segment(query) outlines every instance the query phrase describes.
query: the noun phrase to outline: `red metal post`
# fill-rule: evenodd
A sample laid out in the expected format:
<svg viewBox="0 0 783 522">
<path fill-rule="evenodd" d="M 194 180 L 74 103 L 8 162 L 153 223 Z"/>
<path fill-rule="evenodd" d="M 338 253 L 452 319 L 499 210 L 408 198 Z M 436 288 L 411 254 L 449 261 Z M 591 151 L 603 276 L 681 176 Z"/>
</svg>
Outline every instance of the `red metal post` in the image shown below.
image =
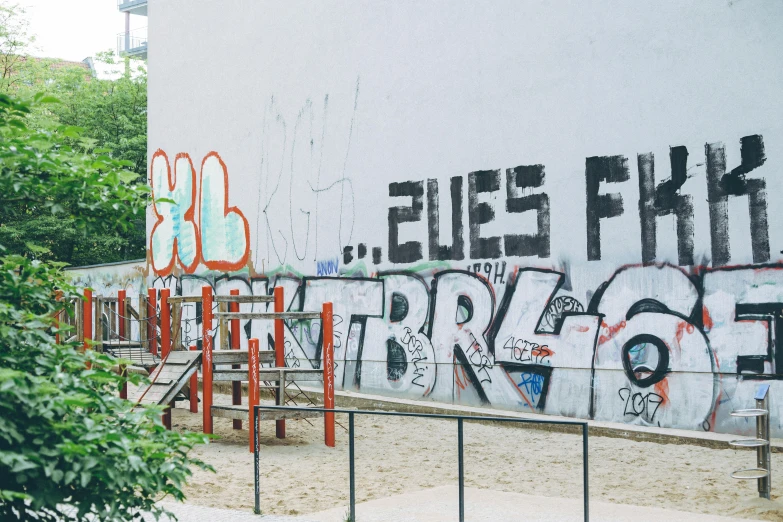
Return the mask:
<svg viewBox="0 0 783 522">
<path fill-rule="evenodd" d="M 190 413 L 198 413 L 198 371 L 196 370 L 190 378 L 189 391 Z M 193 345 L 189 347 L 191 351 L 197 351 L 197 346 Z"/>
<path fill-rule="evenodd" d="M 158 355 L 157 336 L 157 290 L 153 288 L 148 289 L 147 312 L 148 328 L 149 350 L 154 355 Z"/>
<path fill-rule="evenodd" d="M 117 305 L 118 323 L 118 330 L 119 340 L 122 341 L 126 340 L 126 290 L 123 289 L 118 291 L 118 301 Z"/>
<path fill-rule="evenodd" d="M 160 290 L 160 308 L 161 352 L 163 358 L 167 357 L 171 349 L 171 318 L 168 300 L 170 296 L 170 289 L 166 288 Z"/>
<path fill-rule="evenodd" d="M 335 405 L 334 392 L 334 356 L 333 333 L 333 309 L 331 301 L 323 304 L 322 313 L 322 333 L 323 341 L 322 345 L 323 359 L 324 409 L 334 409 Z M 331 447 L 335 447 L 335 417 L 333 412 L 325 412 L 324 417 L 324 429 L 325 445 Z"/>
<path fill-rule="evenodd" d="M 84 295 L 82 320 L 83 322 L 83 351 L 88 349 L 90 346 L 88 342 L 92 340 L 93 320 L 92 307 L 93 295 L 91 289 L 84 289 Z"/>
<path fill-rule="evenodd" d="M 212 374 L 213 376 L 212 338 L 211 334 L 213 314 L 212 310 L 213 302 L 212 286 L 206 285 L 202 287 L 202 324 L 203 328 L 202 339 L 202 384 L 203 432 L 206 434 L 213 434 L 213 420 L 211 410 L 213 399 L 213 389 Z"/>
<path fill-rule="evenodd" d="M 254 440 L 256 424 L 254 414 L 255 408 L 260 402 L 259 373 L 260 368 L 259 361 L 259 339 L 249 339 L 248 346 L 248 394 L 249 414 L 248 418 L 249 438 L 249 448 L 251 453 L 253 453 L 254 447 Z"/>
<path fill-rule="evenodd" d="M 237 318 L 230 321 L 230 327 L 231 349 L 240 350 L 240 322 Z M 241 381 L 232 381 L 232 405 L 241 405 Z M 240 308 L 239 303 L 229 303 L 229 312 L 239 312 Z M 242 420 L 238 419 L 233 419 L 233 429 L 242 430 Z M 239 289 L 231 289 L 230 295 L 239 296 Z M 242 366 L 237 364 L 231 367 L 237 370 Z"/>
<path fill-rule="evenodd" d="M 284 321 L 281 319 L 274 319 L 275 367 L 285 367 L 285 362 Z M 275 313 L 280 313 L 284 312 L 284 291 L 283 287 L 276 287 L 274 290 L 274 309 Z M 276 421 L 276 438 L 285 438 L 286 432 L 286 428 L 285 419 Z M 283 391 L 283 396 L 279 398 L 279 405 L 285 405 L 285 394 Z M 282 388 L 286 385 L 283 383 Z"/>
</svg>

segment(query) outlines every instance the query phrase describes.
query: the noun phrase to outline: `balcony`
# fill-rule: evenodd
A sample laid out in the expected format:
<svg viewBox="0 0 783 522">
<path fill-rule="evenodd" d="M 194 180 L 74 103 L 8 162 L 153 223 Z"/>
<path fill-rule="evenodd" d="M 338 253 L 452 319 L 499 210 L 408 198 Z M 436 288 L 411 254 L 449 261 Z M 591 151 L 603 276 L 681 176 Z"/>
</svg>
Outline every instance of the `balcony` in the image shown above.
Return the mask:
<svg viewBox="0 0 783 522">
<path fill-rule="evenodd" d="M 147 10 L 148 0 L 117 0 L 117 6 L 120 11 L 129 13 L 133 15 L 147 16 Z"/>
<path fill-rule="evenodd" d="M 120 33 L 117 37 L 117 51 L 120 56 L 126 56 L 134 58 L 147 59 L 147 27 L 133 30 L 134 31 Z"/>
</svg>

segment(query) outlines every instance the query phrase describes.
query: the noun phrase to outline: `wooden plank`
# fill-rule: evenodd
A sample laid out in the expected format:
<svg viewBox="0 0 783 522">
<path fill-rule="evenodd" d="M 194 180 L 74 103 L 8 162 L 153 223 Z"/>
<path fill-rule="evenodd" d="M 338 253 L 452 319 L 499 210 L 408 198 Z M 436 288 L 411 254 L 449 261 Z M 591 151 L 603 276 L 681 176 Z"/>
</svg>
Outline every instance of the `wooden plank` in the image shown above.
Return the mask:
<svg viewBox="0 0 783 522">
<path fill-rule="evenodd" d="M 261 409 L 258 415 L 258 420 L 262 421 L 267 420 L 298 419 L 313 418 L 320 417 L 324 414 L 321 412 L 295 411 L 269 410 L 265 410 Z"/>
<path fill-rule="evenodd" d="M 219 350 L 213 352 L 213 364 L 248 364 L 248 350 Z M 267 363 L 274 362 L 275 358 L 275 354 L 274 350 L 261 350 L 259 353 L 259 361 L 262 363 Z"/>
<path fill-rule="evenodd" d="M 294 381 L 322 381 L 322 370 L 306 370 L 285 368 L 283 371 L 284 379 L 289 382 Z M 247 380 L 247 371 L 239 369 L 215 369 L 213 373 L 213 381 L 230 381 Z M 262 368 L 259 373 L 259 379 L 263 381 L 275 381 L 280 380 L 281 373 L 279 369 L 272 369 Z"/>
<path fill-rule="evenodd" d="M 320 312 L 242 312 L 228 312 L 224 313 L 218 312 L 215 317 L 225 316 L 226 319 L 238 319 L 242 320 L 263 319 L 272 320 L 276 319 L 291 320 L 297 320 L 320 319 L 321 315 Z"/>
<path fill-rule="evenodd" d="M 217 295 L 214 297 L 214 301 L 219 303 L 223 302 L 230 303 L 248 303 L 252 304 L 257 303 L 269 303 L 274 302 L 274 297 L 265 295 L 261 296 L 249 296 L 221 295 Z"/>
<path fill-rule="evenodd" d="M 272 420 L 312 418 L 322 416 L 321 412 L 298 411 L 266 410 L 261 409 L 259 413 L 258 420 Z M 248 407 L 243 405 L 238 406 L 228 405 L 212 405 L 212 416 L 217 417 L 244 420 L 248 419 Z"/>
<path fill-rule="evenodd" d="M 169 296 L 169 302 L 174 303 L 199 303 L 203 300 L 201 296 Z"/>
<path fill-rule="evenodd" d="M 181 303 L 176 302 L 172 304 L 172 327 L 173 331 L 172 338 L 172 350 L 186 350 L 190 347 L 185 347 L 181 346 Z"/>
<path fill-rule="evenodd" d="M 128 341 L 112 340 L 108 340 L 101 343 L 106 347 L 112 348 L 117 347 L 141 347 L 140 342 L 136 341 Z"/>
</svg>

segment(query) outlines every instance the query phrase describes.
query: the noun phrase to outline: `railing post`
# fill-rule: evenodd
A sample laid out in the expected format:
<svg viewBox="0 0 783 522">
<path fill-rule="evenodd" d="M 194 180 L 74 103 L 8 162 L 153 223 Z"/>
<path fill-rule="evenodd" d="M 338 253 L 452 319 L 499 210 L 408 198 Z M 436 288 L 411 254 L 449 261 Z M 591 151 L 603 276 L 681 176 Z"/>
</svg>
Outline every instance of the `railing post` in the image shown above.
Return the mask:
<svg viewBox="0 0 783 522">
<path fill-rule="evenodd" d="M 260 467 L 260 442 L 258 420 L 255 415 L 256 407 L 252 409 L 254 421 L 253 423 L 254 429 L 254 495 L 255 499 L 254 506 L 254 514 L 261 515 L 260 504 L 260 479 L 259 475 Z"/>
<path fill-rule="evenodd" d="M 232 319 L 230 323 L 230 343 L 231 349 L 240 350 L 240 323 L 239 319 Z M 232 381 L 232 405 L 241 405 L 241 381 Z M 240 307 L 239 303 L 229 303 L 229 312 L 236 313 L 240 311 Z M 242 420 L 238 419 L 233 419 L 233 429 L 238 430 L 242 430 Z M 235 296 L 239 296 L 239 289 L 231 289 L 230 295 Z M 241 368 L 241 365 L 236 364 L 231 367 L 237 369 Z M 252 408 L 251 415 L 252 417 Z"/>
<path fill-rule="evenodd" d="M 323 304 L 321 317 L 322 325 L 323 374 L 324 394 L 324 408 L 329 409 L 334 409 L 335 405 L 334 392 L 334 356 L 333 333 L 333 307 L 331 302 L 327 302 Z M 335 447 L 335 416 L 333 412 L 324 412 L 324 433 L 325 445 L 329 447 Z"/>
<path fill-rule="evenodd" d="M 356 522 L 355 505 L 355 461 L 354 438 L 355 433 L 354 420 L 354 416 L 353 412 L 349 412 L 349 502 L 350 518 L 351 522 Z"/>
<path fill-rule="evenodd" d="M 211 330 L 213 314 L 212 311 L 213 301 L 212 288 L 209 284 L 202 287 L 202 324 L 203 328 L 202 339 L 202 384 L 203 432 L 206 434 L 213 434 L 213 422 L 211 409 L 213 400 L 212 379 L 213 372 L 212 353 L 212 341 Z"/>
<path fill-rule="evenodd" d="M 281 319 L 274 319 L 275 362 L 276 367 L 285 367 L 285 362 L 284 321 Z M 280 313 L 284 312 L 284 288 L 279 286 L 274 289 L 274 309 L 275 313 Z M 276 421 L 276 437 L 281 439 L 286 437 L 286 428 L 285 419 Z M 285 382 L 278 383 L 278 394 L 283 394 L 278 400 L 279 405 L 285 405 L 285 395 L 284 397 Z"/>
<path fill-rule="evenodd" d="M 459 521 L 464 522 L 464 509 L 465 505 L 464 488 L 464 448 L 463 419 L 458 417 L 458 484 L 459 506 Z"/>
<path fill-rule="evenodd" d="M 92 305 L 93 299 L 93 294 L 91 289 L 85 289 L 84 292 L 83 311 L 82 315 L 83 331 L 83 351 L 88 349 L 92 339 L 93 325 Z"/>
<path fill-rule="evenodd" d="M 588 456 L 588 424 L 584 422 L 583 427 L 583 457 L 584 455 L 583 470 L 584 506 L 584 518 L 585 522 L 589 522 L 589 479 Z"/>
<path fill-rule="evenodd" d="M 190 376 L 189 388 L 189 404 L 191 413 L 198 413 L 198 369 Z M 190 351 L 197 351 L 197 346 L 193 345 L 189 347 Z"/>
<path fill-rule="evenodd" d="M 117 306 L 118 316 L 118 335 L 120 341 L 126 340 L 126 318 L 125 320 L 126 312 L 126 290 L 123 289 L 118 291 L 118 302 Z"/>
<path fill-rule="evenodd" d="M 157 290 L 154 288 L 149 288 L 148 291 L 147 307 L 148 329 L 148 337 L 150 345 L 150 352 L 156 356 L 158 355 L 157 336 Z"/>
<path fill-rule="evenodd" d="M 166 288 L 160 290 L 160 318 L 161 340 L 161 353 L 163 358 L 167 357 L 171 349 L 171 321 L 170 310 L 168 300 L 170 296 L 170 289 Z"/>
<path fill-rule="evenodd" d="M 254 338 L 249 340 L 248 345 L 248 409 L 249 415 L 248 419 L 249 437 L 249 449 L 251 453 L 254 451 L 255 433 L 257 423 L 255 417 L 255 407 L 259 405 L 260 401 L 259 374 L 260 369 L 259 358 L 259 340 Z"/>
</svg>

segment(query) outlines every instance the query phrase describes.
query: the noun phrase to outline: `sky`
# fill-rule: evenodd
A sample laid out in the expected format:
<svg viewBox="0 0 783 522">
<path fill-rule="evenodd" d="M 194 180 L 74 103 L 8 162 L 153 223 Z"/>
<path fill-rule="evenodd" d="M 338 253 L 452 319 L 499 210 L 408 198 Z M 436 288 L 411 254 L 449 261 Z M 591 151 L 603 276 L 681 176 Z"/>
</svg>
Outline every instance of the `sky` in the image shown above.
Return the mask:
<svg viewBox="0 0 783 522">
<path fill-rule="evenodd" d="M 116 51 L 117 34 L 123 32 L 125 27 L 124 15 L 117 10 L 117 0 L 10 0 L 26 8 L 31 32 L 36 35 L 35 49 L 32 54 L 37 56 L 77 61 L 93 56 L 98 52 L 111 49 Z M 131 29 L 147 26 L 147 17 L 131 16 Z"/>
</svg>

